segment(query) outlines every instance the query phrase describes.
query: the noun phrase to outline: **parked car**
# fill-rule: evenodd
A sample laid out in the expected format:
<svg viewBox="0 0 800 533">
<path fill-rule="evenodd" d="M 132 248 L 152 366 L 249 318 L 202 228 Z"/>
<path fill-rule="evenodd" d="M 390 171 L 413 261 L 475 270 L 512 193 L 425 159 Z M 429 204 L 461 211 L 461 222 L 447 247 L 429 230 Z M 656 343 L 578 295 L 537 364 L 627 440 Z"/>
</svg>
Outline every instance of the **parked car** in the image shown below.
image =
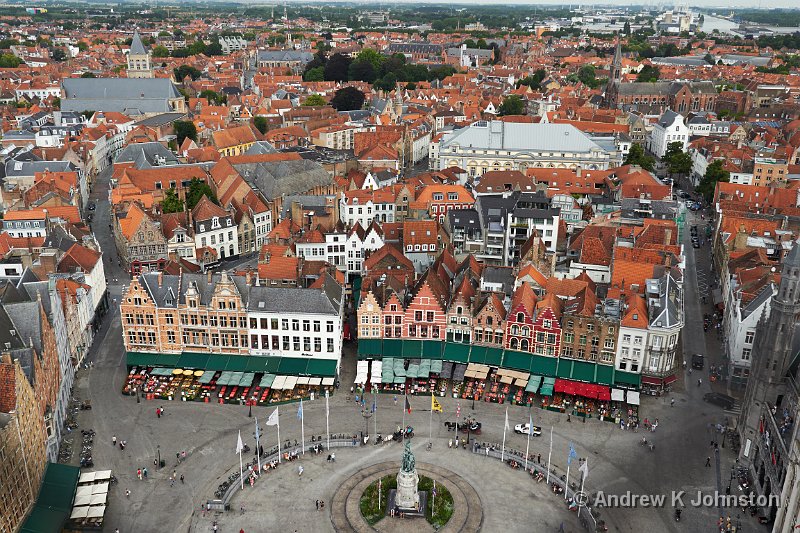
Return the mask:
<svg viewBox="0 0 800 533">
<path fill-rule="evenodd" d="M 706 393 L 703 398 L 707 402 L 719 406 L 726 410 L 731 410 L 734 406 L 736 400 L 732 397 L 724 394 L 712 392 L 710 393 Z"/>
<path fill-rule="evenodd" d="M 692 244 L 693 248 L 698 249 L 700 248 L 700 243 L 696 240 L 692 242 Z"/>
<path fill-rule="evenodd" d="M 88 210 L 92 211 L 96 209 L 96 205 L 92 202 L 93 203 L 89 203 L 88 208 Z"/>
<path fill-rule="evenodd" d="M 703 369 L 704 367 L 704 355 L 700 354 L 693 354 L 691 360 L 691 365 L 693 369 Z"/>
<path fill-rule="evenodd" d="M 514 429 L 515 433 L 527 435 L 529 431 L 530 427 L 529 422 L 524 424 L 519 424 L 515 425 Z M 533 426 L 531 434 L 533 436 L 541 436 L 541 427 L 537 426 Z"/>
</svg>

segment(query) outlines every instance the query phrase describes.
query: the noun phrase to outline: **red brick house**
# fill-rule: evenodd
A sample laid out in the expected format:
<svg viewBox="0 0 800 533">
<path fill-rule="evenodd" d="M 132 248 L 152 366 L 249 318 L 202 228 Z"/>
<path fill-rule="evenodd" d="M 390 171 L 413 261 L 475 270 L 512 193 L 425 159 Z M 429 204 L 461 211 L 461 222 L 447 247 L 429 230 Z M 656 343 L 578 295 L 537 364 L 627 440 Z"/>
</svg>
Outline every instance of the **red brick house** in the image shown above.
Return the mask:
<svg viewBox="0 0 800 533">
<path fill-rule="evenodd" d="M 406 338 L 415 339 L 444 339 L 446 324 L 446 314 L 445 310 L 448 295 L 447 286 L 443 283 L 432 269 L 428 269 L 418 282 L 413 292 L 414 296 L 406 308 L 405 315 Z"/>
<path fill-rule="evenodd" d="M 387 299 L 383 307 L 382 317 L 383 321 L 383 338 L 398 338 L 402 337 L 405 330 L 405 311 L 402 302 L 396 293 L 392 293 Z"/>
<path fill-rule="evenodd" d="M 558 297 L 551 293 L 545 296 L 537 305 L 537 311 L 534 326 L 533 348 L 532 352 L 538 355 L 544 355 L 553 357 L 557 357 L 560 353 L 561 331 L 560 319 L 563 307 L 563 301 Z"/>
<path fill-rule="evenodd" d="M 490 293 L 487 297 L 477 304 L 473 324 L 473 335 L 474 343 L 479 344 L 494 345 L 499 347 L 503 347 L 504 331 L 506 314 L 506 310 L 501 299 L 497 293 Z"/>
<path fill-rule="evenodd" d="M 509 311 L 506 317 L 505 330 L 505 348 L 514 350 L 531 351 L 533 336 L 533 330 L 534 318 L 536 309 L 537 297 L 528 283 L 524 283 L 515 290 Z"/>
</svg>

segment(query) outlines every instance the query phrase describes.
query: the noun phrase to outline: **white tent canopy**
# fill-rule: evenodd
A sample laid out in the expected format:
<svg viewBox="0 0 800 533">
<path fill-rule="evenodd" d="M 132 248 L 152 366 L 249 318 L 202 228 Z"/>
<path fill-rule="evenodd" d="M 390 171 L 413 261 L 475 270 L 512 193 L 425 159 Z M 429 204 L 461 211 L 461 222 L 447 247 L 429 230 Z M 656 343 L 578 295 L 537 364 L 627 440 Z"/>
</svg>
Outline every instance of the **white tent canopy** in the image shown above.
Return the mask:
<svg viewBox="0 0 800 533">
<path fill-rule="evenodd" d="M 330 386 L 334 385 L 334 378 L 332 377 L 327 377 L 322 379 L 322 385 L 326 386 Z"/>
<path fill-rule="evenodd" d="M 78 507 L 74 507 L 70 516 L 70 519 L 77 519 L 86 518 L 88 514 L 89 510 L 89 506 L 80 506 Z"/>
<path fill-rule="evenodd" d="M 624 401 L 624 391 L 620 389 L 613 388 L 611 392 L 611 400 L 620 402 Z"/>
<path fill-rule="evenodd" d="M 630 391 L 630 389 L 627 393 L 627 403 L 631 404 L 632 405 L 639 405 L 640 403 L 640 396 L 639 392 L 635 391 Z"/>
</svg>

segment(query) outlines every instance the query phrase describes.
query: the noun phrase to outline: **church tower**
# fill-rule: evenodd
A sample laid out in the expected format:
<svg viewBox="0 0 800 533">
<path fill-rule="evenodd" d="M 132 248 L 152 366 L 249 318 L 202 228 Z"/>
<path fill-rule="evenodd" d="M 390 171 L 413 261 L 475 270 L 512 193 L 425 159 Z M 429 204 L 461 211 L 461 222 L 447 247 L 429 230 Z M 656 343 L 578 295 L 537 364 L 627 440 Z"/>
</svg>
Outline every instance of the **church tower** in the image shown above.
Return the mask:
<svg viewBox="0 0 800 533">
<path fill-rule="evenodd" d="M 127 62 L 127 78 L 154 78 L 151 63 L 151 57 L 150 53 L 145 47 L 138 33 L 137 29 L 133 36 Z"/>
<path fill-rule="evenodd" d="M 615 51 L 610 70 L 610 74 L 605 91 L 605 102 L 607 107 L 614 107 L 616 103 L 616 96 L 617 88 L 621 82 L 622 72 L 622 59 L 621 46 L 619 34 L 617 35 Z"/>
<path fill-rule="evenodd" d="M 768 318 L 765 311 L 758 324 L 756 331 L 751 368 L 738 425 L 741 444 L 739 460 L 745 464 L 751 464 L 754 458 L 752 448 L 756 446 L 762 422 L 762 413 L 773 406 L 780 410 L 784 399 L 789 392 L 786 377 L 790 374 L 794 355 L 793 345 L 795 326 L 800 316 L 800 245 L 796 242 L 784 259 L 778 291 L 772 298 Z"/>
</svg>

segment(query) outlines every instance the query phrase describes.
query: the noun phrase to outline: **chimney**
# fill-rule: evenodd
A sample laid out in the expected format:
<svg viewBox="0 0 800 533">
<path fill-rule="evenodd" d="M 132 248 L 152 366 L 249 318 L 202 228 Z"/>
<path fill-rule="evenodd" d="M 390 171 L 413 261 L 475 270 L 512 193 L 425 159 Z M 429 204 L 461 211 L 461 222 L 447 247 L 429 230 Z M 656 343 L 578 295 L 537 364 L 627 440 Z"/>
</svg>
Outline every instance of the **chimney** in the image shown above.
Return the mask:
<svg viewBox="0 0 800 533">
<path fill-rule="evenodd" d="M 246 284 L 247 286 L 251 286 L 252 277 L 251 276 L 251 270 L 248 269 L 246 272 L 245 276 L 246 280 Z"/>
<path fill-rule="evenodd" d="M 578 166 L 576 169 L 576 177 L 582 177 L 582 170 L 581 166 Z"/>
<path fill-rule="evenodd" d="M 0 362 L 1 362 L 8 365 L 12 364 L 11 354 L 8 352 L 3 352 L 0 356 Z"/>
<path fill-rule="evenodd" d="M 207 283 L 210 284 L 212 280 L 212 272 L 213 271 L 209 270 L 207 272 Z"/>
<path fill-rule="evenodd" d="M 158 287 L 161 288 L 163 283 L 163 271 L 159 271 L 158 274 Z"/>
<path fill-rule="evenodd" d="M 672 234 L 672 229 L 670 228 L 665 228 L 664 237 L 664 243 L 662 243 L 666 246 L 670 245 Z"/>
<path fill-rule="evenodd" d="M 266 252 L 264 256 L 264 263 L 269 265 L 271 257 L 271 253 L 270 252 Z"/>
</svg>

